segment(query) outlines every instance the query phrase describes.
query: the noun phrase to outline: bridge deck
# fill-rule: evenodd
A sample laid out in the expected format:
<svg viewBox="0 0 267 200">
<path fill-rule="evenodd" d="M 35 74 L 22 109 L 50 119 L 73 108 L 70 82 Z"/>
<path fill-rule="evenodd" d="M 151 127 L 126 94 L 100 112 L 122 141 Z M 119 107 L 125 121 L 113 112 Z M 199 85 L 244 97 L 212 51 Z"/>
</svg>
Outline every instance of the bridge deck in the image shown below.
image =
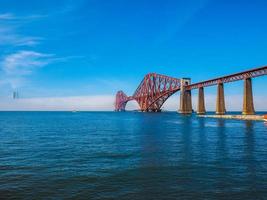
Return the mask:
<svg viewBox="0 0 267 200">
<path fill-rule="evenodd" d="M 189 90 L 205 87 L 216 85 L 219 83 L 226 83 L 241 80 L 248 78 L 251 78 L 266 75 L 267 73 L 267 66 L 262 67 L 250 70 L 233 74 L 225 76 L 200 82 L 196 83 L 186 86 L 186 89 Z"/>
</svg>

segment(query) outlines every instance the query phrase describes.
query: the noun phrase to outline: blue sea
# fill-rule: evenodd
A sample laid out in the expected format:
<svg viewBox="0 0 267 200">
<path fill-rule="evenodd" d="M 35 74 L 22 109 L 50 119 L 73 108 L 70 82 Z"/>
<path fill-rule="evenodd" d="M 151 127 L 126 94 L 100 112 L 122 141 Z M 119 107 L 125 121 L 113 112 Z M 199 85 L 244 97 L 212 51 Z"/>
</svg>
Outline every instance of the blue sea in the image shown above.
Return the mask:
<svg viewBox="0 0 267 200">
<path fill-rule="evenodd" d="M 0 112 L 0 199 L 41 199 L 90 199 L 147 200 L 182 199 L 252 199 L 267 199 L 267 125 L 262 122 L 202 118 L 180 115 L 175 112 L 149 113 L 127 112 Z"/>
</svg>

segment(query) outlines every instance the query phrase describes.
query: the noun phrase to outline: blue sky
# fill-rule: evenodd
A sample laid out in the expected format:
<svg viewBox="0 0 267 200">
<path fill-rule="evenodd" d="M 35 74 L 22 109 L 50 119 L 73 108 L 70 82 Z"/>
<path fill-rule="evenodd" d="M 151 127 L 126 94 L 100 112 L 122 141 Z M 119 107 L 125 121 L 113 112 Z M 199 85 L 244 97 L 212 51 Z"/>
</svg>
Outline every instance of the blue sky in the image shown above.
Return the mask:
<svg viewBox="0 0 267 200">
<path fill-rule="evenodd" d="M 195 82 L 252 68 L 267 65 L 266 55 L 267 39 L 267 2 L 263 0 L 191 0 L 187 1 L 171 0 L 72 0 L 43 1 L 29 0 L 0 0 L 0 109 L 36 109 L 42 110 L 57 109 L 112 110 L 113 97 L 117 90 L 123 89 L 128 95 L 132 94 L 145 74 L 155 72 L 175 77 L 190 77 Z M 226 92 L 228 100 L 235 98 L 235 103 L 229 104 L 229 109 L 239 110 L 242 98 L 242 82 L 226 85 Z M 254 93 L 257 108 L 267 110 L 267 105 L 263 102 L 267 95 L 263 93 L 267 78 L 262 77 L 254 80 Z M 214 107 L 213 100 L 217 88 L 213 87 L 206 90 L 207 106 L 211 111 Z M 174 96 L 166 104 L 167 109 L 178 109 L 178 97 Z M 12 90 L 18 90 L 22 98 L 17 101 L 11 100 Z M 133 107 L 137 105 L 128 105 Z"/>
</svg>

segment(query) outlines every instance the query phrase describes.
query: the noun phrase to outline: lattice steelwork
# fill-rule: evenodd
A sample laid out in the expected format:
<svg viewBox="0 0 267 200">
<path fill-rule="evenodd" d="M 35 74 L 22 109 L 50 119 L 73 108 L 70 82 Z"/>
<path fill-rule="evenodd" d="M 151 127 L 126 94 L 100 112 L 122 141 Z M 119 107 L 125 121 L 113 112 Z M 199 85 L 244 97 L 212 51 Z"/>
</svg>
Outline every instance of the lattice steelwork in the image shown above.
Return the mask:
<svg viewBox="0 0 267 200">
<path fill-rule="evenodd" d="M 136 90 L 133 96 L 128 97 L 121 91 L 117 92 L 115 106 L 115 111 L 121 111 L 125 110 L 126 103 L 131 100 L 135 100 L 138 102 L 141 111 L 151 111 L 156 112 L 160 111 L 163 104 L 172 94 L 179 90 L 181 86 L 180 79 L 178 79 L 158 74 L 154 73 L 151 73 L 146 75 Z M 267 66 L 262 67 L 234 74 L 213 79 L 185 86 L 184 90 L 189 90 L 211 86 L 216 85 L 220 83 L 226 83 L 240 80 L 244 80 L 248 78 L 252 78 L 260 76 L 267 75 Z"/>
<path fill-rule="evenodd" d="M 122 91 L 118 91 L 116 95 L 115 106 L 115 111 L 125 111 L 125 109 L 126 105 L 129 100 L 129 99 L 126 94 Z"/>
<path fill-rule="evenodd" d="M 180 89 L 180 79 L 173 78 L 166 76 L 154 73 L 151 73 L 146 75 L 141 83 L 134 93 L 133 97 L 138 103 L 140 107 L 141 111 L 151 111 L 156 112 L 160 111 L 163 104 L 168 98 L 170 96 L 174 93 Z"/>
<path fill-rule="evenodd" d="M 128 97 L 121 91 L 118 92 L 116 96 L 115 110 L 117 111 L 121 111 L 125 110 L 126 103 L 131 100 L 135 99 L 138 103 L 141 111 L 147 111 L 158 112 L 160 111 L 163 104 L 168 98 L 170 96 L 174 93 L 180 89 L 180 79 L 173 78 L 166 76 L 154 73 L 151 73 L 146 75 L 136 90 L 133 96 Z"/>
</svg>

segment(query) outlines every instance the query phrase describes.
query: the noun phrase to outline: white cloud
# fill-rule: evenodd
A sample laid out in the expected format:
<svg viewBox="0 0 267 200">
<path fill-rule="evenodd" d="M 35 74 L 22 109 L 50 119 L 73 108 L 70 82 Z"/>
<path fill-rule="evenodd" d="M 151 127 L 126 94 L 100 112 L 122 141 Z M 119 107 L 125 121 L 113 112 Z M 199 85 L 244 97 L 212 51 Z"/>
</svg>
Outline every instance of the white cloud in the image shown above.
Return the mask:
<svg viewBox="0 0 267 200">
<path fill-rule="evenodd" d="M 5 98 L 0 98 L 0 110 L 15 110 L 22 111 L 20 110 L 35 111 L 41 110 L 46 111 L 69 111 L 73 110 L 84 111 L 110 111 L 114 110 L 115 95 L 92 95 L 90 96 L 80 96 L 58 97 L 30 98 L 24 98 L 13 100 L 9 98 L 3 99 Z M 236 96 L 229 96 L 226 98 L 227 110 L 241 111 L 242 107 L 242 95 L 238 95 Z M 164 110 L 177 111 L 179 107 L 179 95 L 171 96 L 163 106 Z M 254 99 L 255 107 L 256 111 L 262 111 L 267 110 L 267 107 L 264 101 L 264 96 L 257 97 Z M 209 111 L 214 111 L 215 106 L 216 95 L 206 95 L 206 109 Z M 126 110 L 133 110 L 138 109 L 138 105 L 136 101 L 132 101 L 127 103 Z M 196 96 L 193 96 L 193 107 L 196 108 Z M 231 99 L 231 101 L 228 100 Z"/>
<path fill-rule="evenodd" d="M 38 44 L 39 44 L 42 39 L 43 38 L 35 37 L 28 37 L 15 34 L 9 31 L 1 31 L 0 29 L 0 45 L 4 45 L 19 46 L 34 46 Z"/>
<path fill-rule="evenodd" d="M 4 45 L 13 47 L 22 46 L 34 46 L 38 44 L 39 44 L 42 39 L 42 38 L 39 37 L 25 36 L 17 34 L 15 29 L 6 25 L 2 25 L 0 22 L 0 45 Z"/>
<path fill-rule="evenodd" d="M 17 74 L 22 75 L 26 75 L 31 73 L 33 69 L 37 67 L 41 67 L 49 63 L 48 62 L 45 58 L 51 57 L 51 55 L 47 54 L 45 54 L 33 51 L 19 51 L 19 52 L 12 54 L 9 55 L 5 57 L 2 63 L 3 69 L 7 75 L 15 75 Z"/>
<path fill-rule="evenodd" d="M 44 66 L 48 64 L 53 61 L 53 56 L 49 54 L 46 54 L 33 51 L 21 51 L 8 55 L 4 57 L 0 65 L 2 70 L 4 73 L 4 79 L 11 84 L 12 88 L 15 88 L 21 85 L 25 76 L 29 75 L 36 69 Z"/>
<path fill-rule="evenodd" d="M 98 95 L 94 96 L 82 96 L 62 97 L 58 97 L 36 98 L 29 98 L 12 100 L 8 99 L 0 99 L 0 110 L 43 110 L 47 111 L 51 110 L 55 111 L 70 110 L 74 110 L 97 111 L 103 111 L 110 110 L 110 111 L 114 109 L 114 105 L 115 97 L 112 95 Z"/>
<path fill-rule="evenodd" d="M 30 21 L 44 17 L 44 15 L 35 15 L 21 16 L 17 16 L 11 13 L 3 13 L 1 14 L 0 15 L 0 45 L 9 45 L 13 47 L 16 46 L 33 46 L 39 43 L 42 38 L 39 37 L 27 36 L 16 33 L 18 32 L 18 27 L 19 27 L 26 22 L 30 22 Z"/>
<path fill-rule="evenodd" d="M 34 15 L 19 16 L 15 15 L 12 13 L 1 13 L 0 16 L 0 20 L 8 20 L 19 21 L 24 20 L 22 21 L 29 20 L 41 19 L 40 18 L 48 17 L 48 15 L 32 14 Z"/>
</svg>

